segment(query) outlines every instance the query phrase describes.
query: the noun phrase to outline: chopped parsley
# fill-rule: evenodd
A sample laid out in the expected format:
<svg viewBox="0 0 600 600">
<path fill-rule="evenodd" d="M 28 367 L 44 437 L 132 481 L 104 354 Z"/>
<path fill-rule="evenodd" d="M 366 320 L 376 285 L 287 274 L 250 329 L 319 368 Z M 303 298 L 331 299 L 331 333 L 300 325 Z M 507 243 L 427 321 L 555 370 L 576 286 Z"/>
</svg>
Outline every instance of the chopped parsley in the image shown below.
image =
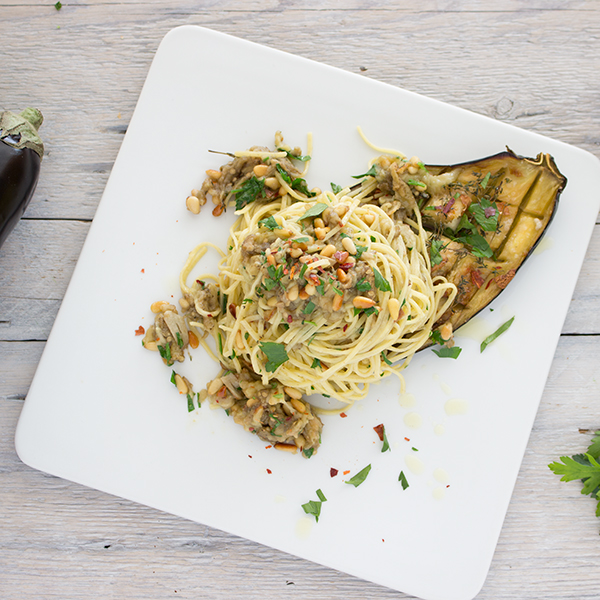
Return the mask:
<svg viewBox="0 0 600 600">
<path fill-rule="evenodd" d="M 332 182 L 330 184 L 333 192 L 335 193 L 333 194 L 339 194 L 342 190 L 343 189 L 342 186 L 340 186 Z"/>
<path fill-rule="evenodd" d="M 288 360 L 289 358 L 284 344 L 273 342 L 260 342 L 260 348 L 267 357 L 267 362 L 265 366 L 267 372 L 274 372 L 280 366 Z"/>
<path fill-rule="evenodd" d="M 409 487 L 409 484 L 403 471 L 401 471 L 399 476 L 398 481 L 402 483 L 401 484 L 404 491 L 405 490 Z"/>
<path fill-rule="evenodd" d="M 480 203 L 469 206 L 469 210 L 473 215 L 478 225 L 485 231 L 491 232 L 496 230 L 498 226 L 498 208 L 495 202 L 490 202 L 487 198 L 483 198 Z"/>
<path fill-rule="evenodd" d="M 378 289 L 382 291 L 386 291 L 391 292 L 391 287 L 389 281 L 387 281 L 375 267 L 371 267 L 373 271 L 375 280 L 375 284 Z"/>
<path fill-rule="evenodd" d="M 195 408 L 192 395 L 188 393 L 187 396 L 187 398 L 188 412 L 192 412 Z"/>
<path fill-rule="evenodd" d="M 277 150 L 281 152 L 285 152 L 288 158 L 295 160 L 298 160 L 304 162 L 311 160 L 311 156 L 307 155 L 297 155 L 283 148 L 277 148 Z"/>
<path fill-rule="evenodd" d="M 313 358 L 313 361 L 311 365 L 311 368 L 322 368 L 322 366 L 320 360 L 316 358 Z"/>
<path fill-rule="evenodd" d="M 236 204 L 236 210 L 240 210 L 250 203 L 256 200 L 257 196 L 265 197 L 264 180 L 258 179 L 254 176 L 244 182 L 240 188 L 232 191 L 234 195 Z"/>
<path fill-rule="evenodd" d="M 157 346 L 161 357 L 165 360 L 168 366 L 174 365 L 173 364 L 173 360 L 171 354 L 171 350 L 170 346 L 167 342 L 163 347 L 163 345 L 159 345 Z"/>
<path fill-rule="evenodd" d="M 314 448 L 307 448 L 309 449 L 305 449 L 301 452 L 305 455 L 306 458 L 311 458 L 314 452 Z"/>
<path fill-rule="evenodd" d="M 313 301 L 309 301 L 303 309 L 303 311 L 302 309 L 303 314 L 309 314 L 313 312 L 315 310 L 316 306 Z"/>
<path fill-rule="evenodd" d="M 363 483 L 366 479 L 371 469 L 371 463 L 363 469 L 349 480 L 344 483 L 352 485 L 355 487 L 357 487 Z"/>
<path fill-rule="evenodd" d="M 269 291 L 279 285 L 284 290 L 284 285 L 281 280 L 284 275 L 283 268 L 284 270 L 283 264 L 276 267 L 273 265 L 269 265 L 267 268 L 268 277 L 264 279 L 262 284 L 265 289 Z"/>
<path fill-rule="evenodd" d="M 441 251 L 446 248 L 448 244 L 444 244 L 443 240 L 439 239 L 432 239 L 430 247 L 430 257 L 432 266 L 435 266 L 443 262 L 443 259 L 441 255 Z"/>
<path fill-rule="evenodd" d="M 449 348 L 443 345 L 439 350 L 433 349 L 433 352 L 437 355 L 442 358 L 448 358 L 457 359 L 460 354 L 462 350 L 460 347 L 456 346 Z"/>
<path fill-rule="evenodd" d="M 259 226 L 267 228 L 271 230 L 279 229 L 281 227 L 280 226 L 272 215 L 267 218 L 259 221 Z"/>
<path fill-rule="evenodd" d="M 362 278 L 357 282 L 356 287 L 357 291 L 361 292 L 365 292 L 366 291 L 371 290 L 371 286 L 369 282 L 368 282 L 363 278 Z"/>
<path fill-rule="evenodd" d="M 375 177 L 377 173 L 375 165 L 373 165 L 366 173 L 352 177 L 356 179 L 360 179 L 368 176 Z"/>
<path fill-rule="evenodd" d="M 383 352 L 382 350 L 381 355 L 381 356 L 383 360 L 386 364 L 390 366 L 393 364 L 387 357 L 384 350 Z"/>
<path fill-rule="evenodd" d="M 502 325 L 493 333 L 489 336 L 485 338 L 485 339 L 481 344 L 480 349 L 480 353 L 484 351 L 487 346 L 506 331 L 507 331 L 512 324 L 515 317 L 513 317 L 507 321 Z"/>
<path fill-rule="evenodd" d="M 304 219 L 312 217 L 316 217 L 320 215 L 329 207 L 326 203 L 317 203 L 306 211 L 303 216 L 300 217 L 300 220 L 304 220 Z"/>
<path fill-rule="evenodd" d="M 179 347 L 179 348 L 183 348 L 184 344 L 183 340 L 179 331 L 175 333 L 177 334 L 176 335 L 177 343 Z"/>
<path fill-rule="evenodd" d="M 322 491 L 319 488 L 316 492 L 319 499 L 318 501 L 312 501 L 312 500 L 307 503 L 302 505 L 302 507 L 305 513 L 315 516 L 316 523 L 318 522 L 321 511 L 321 507 L 323 502 L 327 501 L 327 500 Z"/>
<path fill-rule="evenodd" d="M 487 174 L 481 182 L 481 184 L 480 184 L 483 190 L 485 190 L 487 187 L 491 176 L 491 172 L 488 172 Z"/>
</svg>

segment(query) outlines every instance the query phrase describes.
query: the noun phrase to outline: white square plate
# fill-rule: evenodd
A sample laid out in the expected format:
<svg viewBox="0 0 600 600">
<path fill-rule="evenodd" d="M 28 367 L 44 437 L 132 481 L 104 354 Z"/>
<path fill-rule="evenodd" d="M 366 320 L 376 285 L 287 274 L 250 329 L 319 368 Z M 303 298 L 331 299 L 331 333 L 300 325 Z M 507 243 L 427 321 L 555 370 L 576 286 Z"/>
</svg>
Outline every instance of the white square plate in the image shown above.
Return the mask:
<svg viewBox="0 0 600 600">
<path fill-rule="evenodd" d="M 484 582 L 600 202 L 598 194 L 599 161 L 582 150 L 375 81 L 202 28 L 185 26 L 168 33 L 158 50 L 22 412 L 16 436 L 17 451 L 24 462 L 43 471 L 227 531 L 404 592 L 430 599 L 463 600 L 474 597 Z M 307 131 L 315 135 L 308 187 L 350 182 L 350 175 L 362 172 L 374 153 L 358 138 L 357 125 L 378 145 L 397 148 L 430 164 L 456 163 L 496 154 L 507 145 L 521 156 L 550 152 L 569 181 L 546 239 L 492 306 L 457 335 L 464 352 L 457 361 L 437 358 L 430 350 L 418 354 L 406 372 L 407 391 L 415 398 L 413 407 L 399 395 L 399 382 L 389 379 L 373 387 L 369 397 L 348 412 L 348 418 L 326 416 L 322 448 L 309 460 L 268 449 L 224 414 L 205 407 L 188 414 L 186 401 L 177 395 L 156 355 L 143 350 L 134 330 L 151 325 L 150 302 L 179 297 L 178 274 L 189 250 L 204 239 L 224 247 L 231 216 L 214 220 L 208 208 L 198 218 L 186 211 L 184 201 L 191 188 L 200 186 L 205 170 L 224 162 L 207 149 L 233 151 L 255 145 L 272 145 L 275 130 L 282 130 L 288 143 L 305 147 Z M 199 390 L 219 369 L 199 349 L 184 371 Z M 514 314 L 514 325 L 481 355 L 478 342 Z M 315 497 L 318 487 L 327 497 L 318 524 L 300 506 Z M 373 469 L 358 489 L 343 482 L 370 463 Z M 383 454 L 373 426 L 384 423 L 392 450 Z M 404 491 L 397 479 L 403 469 L 411 486 Z M 339 476 L 330 478 L 330 467 L 338 468 Z"/>
</svg>

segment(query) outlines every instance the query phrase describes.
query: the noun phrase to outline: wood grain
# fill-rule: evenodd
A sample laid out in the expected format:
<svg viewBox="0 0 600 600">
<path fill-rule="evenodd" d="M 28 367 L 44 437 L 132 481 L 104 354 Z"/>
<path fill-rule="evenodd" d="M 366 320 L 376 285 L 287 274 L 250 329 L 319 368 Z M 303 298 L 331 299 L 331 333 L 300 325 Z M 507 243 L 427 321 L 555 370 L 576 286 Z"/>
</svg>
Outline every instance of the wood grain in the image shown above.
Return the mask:
<svg viewBox="0 0 600 600">
<path fill-rule="evenodd" d="M 167 598 L 262 599 L 266 597 L 328 599 L 409 598 L 401 594 L 194 523 L 38 472 L 22 464 L 14 451 L 14 432 L 21 407 L 124 135 L 156 48 L 169 29 L 182 24 L 202 25 L 433 97 L 580 147 L 600 156 L 600 3 L 593 0 L 550 1 L 428 0 L 423 2 L 362 0 L 258 0 L 251 4 L 238 0 L 146 0 L 65 2 L 58 12 L 50 1 L 0 0 L 0 109 L 38 105 L 47 118 L 42 128 L 47 148 L 37 192 L 25 216 L 0 250 L 0 597 L 7 600 L 76 598 L 161 599 Z M 600 229 L 597 225 L 577 284 L 492 565 L 479 600 L 599 599 L 600 571 L 597 567 L 600 522 L 594 515 L 594 502 L 581 495 L 578 483 L 563 484 L 545 466 L 560 455 L 583 451 L 591 437 L 577 430 L 600 428 L 600 361 Z"/>
</svg>

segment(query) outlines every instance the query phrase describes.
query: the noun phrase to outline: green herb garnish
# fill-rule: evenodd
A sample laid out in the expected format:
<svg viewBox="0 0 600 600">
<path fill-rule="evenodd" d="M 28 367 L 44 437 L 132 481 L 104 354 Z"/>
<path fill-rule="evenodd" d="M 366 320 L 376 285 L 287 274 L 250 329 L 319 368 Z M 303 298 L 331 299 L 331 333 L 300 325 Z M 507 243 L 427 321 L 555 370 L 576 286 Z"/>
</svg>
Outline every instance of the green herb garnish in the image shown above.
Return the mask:
<svg viewBox="0 0 600 600">
<path fill-rule="evenodd" d="M 375 177 L 377 172 L 376 173 L 376 168 L 374 164 L 366 173 L 360 175 L 354 176 L 352 176 L 353 178 L 358 179 L 363 178 L 368 176 Z"/>
<path fill-rule="evenodd" d="M 462 350 L 460 347 L 456 346 L 449 348 L 443 345 L 439 350 L 433 349 L 433 352 L 437 355 L 442 358 L 448 358 L 457 359 L 460 354 Z"/>
<path fill-rule="evenodd" d="M 301 161 L 304 162 L 311 160 L 311 156 L 307 155 L 304 156 L 300 155 L 293 154 L 293 153 L 283 148 L 277 148 L 277 150 L 281 152 L 285 152 L 288 158 Z"/>
<path fill-rule="evenodd" d="M 367 477 L 371 469 L 371 463 L 363 469 L 349 480 L 344 483 L 346 483 L 357 487 L 363 483 Z"/>
<path fill-rule="evenodd" d="M 267 362 L 265 366 L 267 372 L 274 372 L 280 366 L 289 359 L 284 344 L 273 342 L 261 342 L 259 345 L 261 349 L 267 358 Z"/>
<path fill-rule="evenodd" d="M 188 412 L 192 412 L 195 408 L 192 395 L 188 393 L 187 396 Z"/>
<path fill-rule="evenodd" d="M 177 332 L 176 333 L 176 338 L 179 348 L 183 348 L 184 344 L 183 340 L 179 331 Z"/>
<path fill-rule="evenodd" d="M 234 195 L 236 204 L 236 210 L 240 210 L 250 203 L 256 200 L 259 195 L 265 198 L 264 180 L 258 179 L 254 176 L 244 182 L 240 188 L 232 191 Z"/>
<path fill-rule="evenodd" d="M 303 449 L 303 454 L 304 454 L 306 458 L 311 458 L 314 452 L 314 448 Z"/>
<path fill-rule="evenodd" d="M 313 312 L 315 310 L 316 306 L 312 301 L 311 299 L 302 310 L 303 314 L 309 314 Z"/>
<path fill-rule="evenodd" d="M 313 361 L 311 365 L 311 368 L 322 368 L 321 364 L 319 359 L 315 358 L 313 358 Z"/>
<path fill-rule="evenodd" d="M 320 489 L 317 489 L 316 493 L 319 499 L 318 501 L 309 501 L 308 503 L 301 505 L 305 513 L 315 516 L 316 523 L 318 522 L 321 510 L 322 503 L 328 500 L 326 498 Z"/>
<path fill-rule="evenodd" d="M 375 267 L 371 267 L 373 271 L 375 280 L 375 284 L 378 289 L 382 291 L 386 291 L 391 292 L 391 288 L 390 284 L 381 274 Z"/>
<path fill-rule="evenodd" d="M 498 337 L 506 331 L 507 331 L 514 321 L 514 317 L 513 317 L 507 321 L 502 325 L 493 333 L 489 336 L 485 338 L 485 339 L 481 344 L 480 349 L 480 353 L 484 351 L 486 347 Z"/>
<path fill-rule="evenodd" d="M 315 205 L 308 209 L 300 219 L 301 220 L 312 217 L 316 217 L 322 214 L 328 207 L 328 205 L 324 203 L 316 203 Z"/>
<path fill-rule="evenodd" d="M 498 208 L 495 202 L 490 202 L 487 198 L 483 198 L 480 203 L 471 205 L 468 210 L 474 215 L 476 221 L 483 230 L 488 232 L 495 231 L 498 226 Z"/>
<path fill-rule="evenodd" d="M 381 356 L 383 360 L 386 364 L 390 366 L 393 364 L 387 357 L 384 351 L 382 351 L 381 354 Z"/>
<path fill-rule="evenodd" d="M 171 350 L 170 346 L 167 342 L 164 346 L 160 345 L 157 346 L 161 357 L 165 360 L 168 366 L 171 366 L 174 362 L 171 355 Z"/>
<path fill-rule="evenodd" d="M 282 168 L 280 164 L 276 164 L 276 169 L 286 183 L 289 185 L 293 182 L 290 176 L 285 169 Z"/>
<path fill-rule="evenodd" d="M 406 490 L 409 486 L 409 484 L 403 471 L 401 471 L 398 479 L 401 483 L 403 490 Z"/>
<path fill-rule="evenodd" d="M 273 216 L 269 216 L 268 218 L 260 220 L 258 224 L 259 224 L 259 226 L 267 228 L 271 230 L 279 229 L 281 227 L 280 226 L 277 222 Z"/>
<path fill-rule="evenodd" d="M 335 193 L 333 194 L 338 194 L 343 190 L 342 186 L 340 186 L 332 182 L 330 184 L 333 192 Z"/>
<path fill-rule="evenodd" d="M 362 278 L 357 282 L 356 287 L 357 291 L 361 292 L 365 292 L 366 291 L 371 290 L 371 286 L 369 282 L 368 282 L 363 278 Z"/>
</svg>

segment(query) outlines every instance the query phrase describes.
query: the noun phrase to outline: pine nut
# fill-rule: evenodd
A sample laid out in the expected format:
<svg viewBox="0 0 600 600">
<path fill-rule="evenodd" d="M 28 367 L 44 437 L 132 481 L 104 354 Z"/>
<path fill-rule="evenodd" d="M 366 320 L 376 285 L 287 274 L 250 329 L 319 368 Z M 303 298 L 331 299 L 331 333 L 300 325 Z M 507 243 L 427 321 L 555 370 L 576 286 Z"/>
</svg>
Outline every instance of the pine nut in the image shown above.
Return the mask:
<svg viewBox="0 0 600 600">
<path fill-rule="evenodd" d="M 400 303 L 398 299 L 394 298 L 390 298 L 388 302 L 388 310 L 390 314 L 390 315 L 394 321 L 398 319 L 400 311 Z"/>
<path fill-rule="evenodd" d="M 172 311 L 176 312 L 176 310 L 174 306 L 170 305 L 171 304 L 165 301 L 156 301 L 150 307 L 152 312 L 156 314 L 163 312 L 169 309 L 174 310 Z"/>
<path fill-rule="evenodd" d="M 448 341 L 452 338 L 453 330 L 452 325 L 449 321 L 441 326 L 439 330 L 441 336 L 444 341 Z"/>
<path fill-rule="evenodd" d="M 302 398 L 302 393 L 301 391 L 291 387 L 286 386 L 285 388 L 284 386 L 284 392 L 291 398 L 298 400 Z"/>
<path fill-rule="evenodd" d="M 299 289 L 297 285 L 293 285 L 287 292 L 287 296 L 288 300 L 292 302 L 295 301 L 298 297 L 299 293 Z"/>
<path fill-rule="evenodd" d="M 267 305 L 271 307 L 275 307 L 277 304 L 279 300 L 278 300 L 277 296 L 271 296 L 267 301 Z"/>
<path fill-rule="evenodd" d="M 303 250 L 300 248 L 292 248 L 289 253 L 291 257 L 296 258 L 300 257 L 303 253 Z"/>
<path fill-rule="evenodd" d="M 191 212 L 194 214 L 199 214 L 200 212 L 200 203 L 199 199 L 195 196 L 191 195 L 187 197 L 186 202 L 186 208 Z"/>
<path fill-rule="evenodd" d="M 299 298 L 303 300 L 308 299 L 309 295 L 305 290 L 304 288 L 298 292 L 300 293 L 298 294 Z"/>
<path fill-rule="evenodd" d="M 147 341 L 149 342 L 144 341 L 144 348 L 151 351 L 158 351 L 158 347 L 156 342 L 154 341 Z"/>
<path fill-rule="evenodd" d="M 191 331 L 188 331 L 189 344 L 192 349 L 194 349 L 198 348 L 199 344 L 199 340 L 195 333 Z"/>
<path fill-rule="evenodd" d="M 197 189 L 192 189 L 190 195 L 194 196 L 198 198 L 202 197 L 201 196 L 201 191 Z"/>
<path fill-rule="evenodd" d="M 354 255 L 358 252 L 355 245 L 352 239 L 348 237 L 344 237 L 343 239 L 342 237 L 342 244 L 344 248 L 349 254 Z"/>
<path fill-rule="evenodd" d="M 291 398 L 290 403 L 295 410 L 303 414 L 307 413 L 306 412 L 306 407 L 304 403 L 297 399 L 296 399 Z"/>
<path fill-rule="evenodd" d="M 419 170 L 418 167 L 411 165 L 409 165 L 407 170 L 408 170 L 409 173 L 413 175 L 417 174 Z"/>
<path fill-rule="evenodd" d="M 188 391 L 188 387 L 181 376 L 177 373 L 175 376 L 175 382 L 177 389 L 180 394 L 187 394 L 189 390 Z"/>
<path fill-rule="evenodd" d="M 238 330 L 236 334 L 236 338 L 235 340 L 237 349 L 240 350 L 244 350 L 245 348 L 243 339 L 242 332 L 241 330 Z"/>
<path fill-rule="evenodd" d="M 210 169 L 206 171 L 206 173 L 210 179 L 214 181 L 218 181 L 221 177 L 222 174 L 221 171 L 213 170 L 214 169 Z"/>
<path fill-rule="evenodd" d="M 321 188 L 315 187 L 313 189 L 312 187 L 311 193 L 315 195 L 316 196 L 320 195 L 322 192 Z"/>
<path fill-rule="evenodd" d="M 375 215 L 371 212 L 367 212 L 363 217 L 363 221 L 369 226 L 370 226 L 374 223 L 375 219 Z"/>
<path fill-rule="evenodd" d="M 315 228 L 315 235 L 317 239 L 322 240 L 323 240 L 330 229 L 329 227 L 326 227 L 322 228 Z"/>
<path fill-rule="evenodd" d="M 207 390 L 209 395 L 213 395 L 222 387 L 223 383 L 221 378 L 217 378 L 213 380 L 212 380 L 207 387 Z"/>
<path fill-rule="evenodd" d="M 253 171 L 257 178 L 258 177 L 264 177 L 269 167 L 265 164 L 259 164 L 254 166 Z"/>
<path fill-rule="evenodd" d="M 362 296 L 356 296 L 353 300 L 353 307 L 361 309 L 366 309 L 375 306 L 376 302 L 366 297 Z"/>
<path fill-rule="evenodd" d="M 330 244 L 329 244 L 319 253 L 323 256 L 328 257 L 334 256 L 333 255 L 337 250 L 337 249 L 334 245 Z"/>
<path fill-rule="evenodd" d="M 292 232 L 289 230 L 285 228 L 279 228 L 281 229 L 277 229 L 273 230 L 273 233 L 278 237 L 283 238 L 287 238 L 291 236 Z"/>
<path fill-rule="evenodd" d="M 333 299 L 332 304 L 332 309 L 335 313 L 336 312 L 342 307 L 343 301 L 343 295 L 336 294 Z"/>
<path fill-rule="evenodd" d="M 274 266 L 275 264 L 275 257 L 271 254 L 270 253 L 267 257 L 267 261 L 269 265 Z"/>
<path fill-rule="evenodd" d="M 336 275 L 338 279 L 341 283 L 345 283 L 347 282 L 349 278 L 345 271 L 343 269 L 339 268 L 338 268 L 336 272 Z"/>
<path fill-rule="evenodd" d="M 180 298 L 179 301 L 179 303 L 181 307 L 184 311 L 189 309 L 190 305 L 188 301 L 184 298 Z"/>
<path fill-rule="evenodd" d="M 293 453 L 295 454 L 297 451 L 297 446 L 291 444 L 279 443 L 275 443 L 275 446 L 274 444 L 275 449 Z"/>
<path fill-rule="evenodd" d="M 304 289 L 305 293 L 309 295 L 307 296 L 311 296 L 315 294 L 316 293 L 316 289 L 314 285 L 310 284 L 307 284 Z"/>
<path fill-rule="evenodd" d="M 334 209 L 340 218 L 344 217 L 348 210 L 348 209 L 347 205 L 343 204 L 335 207 L 335 209 Z"/>
<path fill-rule="evenodd" d="M 264 180 L 265 185 L 271 189 L 276 190 L 280 189 L 280 184 L 276 177 L 269 177 Z"/>
<path fill-rule="evenodd" d="M 325 224 L 322 219 L 318 217 L 319 218 L 315 218 L 313 224 L 314 222 L 314 227 L 318 227 L 321 228 L 325 227 Z"/>
</svg>

